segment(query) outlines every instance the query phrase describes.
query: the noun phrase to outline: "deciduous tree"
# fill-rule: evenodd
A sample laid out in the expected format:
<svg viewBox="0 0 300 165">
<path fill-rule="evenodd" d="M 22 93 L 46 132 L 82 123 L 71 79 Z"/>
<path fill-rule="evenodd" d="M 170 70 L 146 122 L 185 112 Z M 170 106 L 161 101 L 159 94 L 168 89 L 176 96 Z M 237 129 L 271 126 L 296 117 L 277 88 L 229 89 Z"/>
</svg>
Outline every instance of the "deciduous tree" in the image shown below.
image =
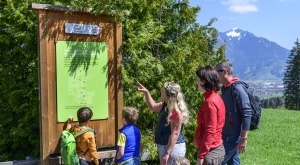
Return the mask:
<svg viewBox="0 0 300 165">
<path fill-rule="evenodd" d="M 196 17 L 201 8 L 191 6 L 188 0 L 177 1 L 169 0 L 158 0 L 154 1 L 144 0 L 104 0 L 72 0 L 39 0 L 34 3 L 45 3 L 74 6 L 78 8 L 92 8 L 95 14 L 105 13 L 123 24 L 123 55 L 122 82 L 124 94 L 124 106 L 136 106 L 141 111 L 138 126 L 142 131 L 145 143 L 153 145 L 153 141 L 149 141 L 153 135 L 154 128 L 158 117 L 150 111 L 145 103 L 143 96 L 137 92 L 136 80 L 142 82 L 151 92 L 157 101 L 160 96 L 160 89 L 165 81 L 174 81 L 182 86 L 182 90 L 185 94 L 187 103 L 191 112 L 190 124 L 185 127 L 185 134 L 187 138 L 188 158 L 193 161 L 196 151 L 193 143 L 193 139 L 196 123 L 196 113 L 203 99 L 195 85 L 195 71 L 201 65 L 209 64 L 213 66 L 218 62 L 225 59 L 223 46 L 215 48 L 217 41 L 217 31 L 212 25 L 215 20 L 213 19 L 206 25 L 196 24 Z M 28 5 L 34 1 L 28 0 L 22 1 L 12 0 L 0 1 L 0 47 L 1 51 L 0 72 L 0 101 L 1 105 L 0 126 L 0 161 L 24 158 L 28 155 L 39 156 L 39 115 L 38 82 L 37 27 L 37 19 L 34 11 L 27 10 Z M 153 146 L 149 146 L 148 150 L 152 152 Z"/>
</svg>

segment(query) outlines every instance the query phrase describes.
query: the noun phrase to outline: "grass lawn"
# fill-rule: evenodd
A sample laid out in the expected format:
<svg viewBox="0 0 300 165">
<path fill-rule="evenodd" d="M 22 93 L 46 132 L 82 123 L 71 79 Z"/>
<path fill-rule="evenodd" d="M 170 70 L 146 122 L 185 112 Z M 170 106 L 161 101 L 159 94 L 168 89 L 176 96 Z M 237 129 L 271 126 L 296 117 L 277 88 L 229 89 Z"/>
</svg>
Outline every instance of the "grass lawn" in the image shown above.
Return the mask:
<svg viewBox="0 0 300 165">
<path fill-rule="evenodd" d="M 259 130 L 251 131 L 249 134 L 247 152 L 241 155 L 241 164 L 248 165 L 291 165 L 300 164 L 300 111 L 281 110 L 273 109 L 264 109 L 262 113 L 262 117 Z"/>
</svg>

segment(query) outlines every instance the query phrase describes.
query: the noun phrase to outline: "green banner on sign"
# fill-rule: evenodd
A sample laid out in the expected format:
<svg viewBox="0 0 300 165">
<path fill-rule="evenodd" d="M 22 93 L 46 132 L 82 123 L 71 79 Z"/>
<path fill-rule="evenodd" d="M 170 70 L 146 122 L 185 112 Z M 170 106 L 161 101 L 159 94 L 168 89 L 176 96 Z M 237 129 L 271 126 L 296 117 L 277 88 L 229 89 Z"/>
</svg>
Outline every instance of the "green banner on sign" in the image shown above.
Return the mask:
<svg viewBox="0 0 300 165">
<path fill-rule="evenodd" d="M 93 112 L 92 120 L 103 119 L 108 119 L 108 90 L 107 59 L 107 44 L 103 42 L 87 42 L 65 41 L 56 41 L 56 63 L 57 85 L 57 122 L 65 122 L 71 115 L 77 122 L 77 110 L 81 107 L 90 107 Z"/>
</svg>

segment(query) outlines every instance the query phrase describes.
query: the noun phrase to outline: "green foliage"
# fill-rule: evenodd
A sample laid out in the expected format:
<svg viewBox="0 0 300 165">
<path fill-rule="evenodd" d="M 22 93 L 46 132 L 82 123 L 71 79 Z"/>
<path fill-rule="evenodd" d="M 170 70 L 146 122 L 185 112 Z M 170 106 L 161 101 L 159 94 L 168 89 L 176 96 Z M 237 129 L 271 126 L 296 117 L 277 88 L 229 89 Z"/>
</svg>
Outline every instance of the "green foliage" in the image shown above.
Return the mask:
<svg viewBox="0 0 300 165">
<path fill-rule="evenodd" d="M 262 99 L 261 102 L 263 108 L 274 108 L 272 109 L 278 108 L 282 108 L 283 106 L 283 102 L 284 98 L 282 97 L 274 97 L 270 98 Z"/>
<path fill-rule="evenodd" d="M 130 14 L 127 19 L 123 22 L 123 28 L 124 32 L 123 37 L 123 76 L 124 106 L 136 106 L 140 111 L 140 117 L 138 125 L 141 129 L 143 135 L 153 135 L 155 126 L 157 121 L 157 115 L 150 111 L 146 104 L 142 94 L 137 92 L 136 80 L 145 85 L 150 91 L 155 100 L 159 101 L 161 87 L 165 81 L 174 81 L 180 84 L 184 93 L 191 112 L 191 117 L 190 124 L 185 127 L 185 134 L 187 138 L 188 149 L 187 156 L 194 163 L 196 150 L 193 144 L 193 140 L 196 123 L 196 113 L 202 101 L 200 94 L 195 85 L 195 71 L 201 65 L 211 64 L 212 65 L 224 59 L 224 55 L 222 49 L 214 50 L 214 46 L 217 41 L 217 30 L 210 26 L 201 26 L 195 22 L 197 13 L 200 8 L 191 7 L 187 1 L 176 2 L 172 1 L 145 1 L 145 3 L 132 3 L 133 8 L 129 8 Z M 152 139 L 150 144 L 154 145 L 154 139 Z"/>
<path fill-rule="evenodd" d="M 29 3 L 28 1 L 16 1 L 9 0 L 5 1 L 0 1 L 0 48 L 1 52 L 0 57 L 0 107 L 0 140 L 0 161 L 12 159 L 24 159 L 27 155 L 38 156 L 39 152 L 39 120 L 38 81 L 38 63 L 36 35 L 37 33 L 36 16 L 33 12 L 29 11 L 27 7 Z"/>
<path fill-rule="evenodd" d="M 288 109 L 300 110 L 300 94 L 299 96 L 300 88 L 300 44 L 297 39 L 297 42 L 296 40 L 295 45 L 291 51 L 289 58 L 289 60 L 287 62 L 286 72 L 283 80 L 284 82 L 284 89 L 285 103 L 285 107 Z"/>
<path fill-rule="evenodd" d="M 151 134 L 151 132 L 149 132 L 145 134 L 145 131 L 143 135 L 142 133 L 141 145 L 142 143 L 141 151 L 142 157 L 144 153 L 146 155 L 144 155 L 147 159 L 148 160 L 159 160 L 158 153 L 157 155 L 157 150 L 156 146 L 153 145 L 154 134 Z"/>
<path fill-rule="evenodd" d="M 202 102 L 202 97 L 196 87 L 195 82 L 195 70 L 202 65 L 213 65 L 225 59 L 224 52 L 225 46 L 214 49 L 217 39 L 217 30 L 212 27 L 213 19 L 207 25 L 203 26 L 196 23 L 196 14 L 200 11 L 199 7 L 191 7 L 188 1 L 158 0 L 154 1 L 142 0 L 121 1 L 109 0 L 39 0 L 34 3 L 42 3 L 74 6 L 79 9 L 92 8 L 95 14 L 106 13 L 123 24 L 123 57 L 122 82 L 124 94 L 124 106 L 136 106 L 140 111 L 138 126 L 142 132 L 145 149 L 150 153 L 150 158 L 157 157 L 153 136 L 157 119 L 157 115 L 151 112 L 148 108 L 142 95 L 137 92 L 136 81 L 139 81 L 147 87 L 156 101 L 160 98 L 160 89 L 165 81 L 174 81 L 182 86 L 182 90 L 185 94 L 187 103 L 191 112 L 190 124 L 186 125 L 184 132 L 187 138 L 187 156 L 194 165 L 196 149 L 193 144 L 197 110 Z M 1 107 L 0 126 L 0 140 L 0 161 L 12 159 L 23 159 L 28 155 L 39 156 L 39 124 L 38 75 L 37 34 L 37 19 L 34 11 L 28 10 L 28 6 L 32 1 L 7 0 L 0 2 L 0 43 L 1 48 L 0 75 L 0 103 Z"/>
<path fill-rule="evenodd" d="M 8 0 L 0 2 L 0 60 L 0 114 L 0 161 L 3 161 L 17 159 L 23 159 L 27 156 L 39 157 L 39 137 L 39 107 L 38 74 L 37 28 L 38 24 L 37 19 L 36 12 L 28 9 L 30 3 L 64 4 L 66 3 L 55 2 L 52 0 Z"/>
<path fill-rule="evenodd" d="M 263 109 L 262 114 L 263 112 L 259 130 L 249 132 L 248 140 L 247 149 L 245 153 L 241 155 L 241 164 L 252 165 L 271 165 L 280 164 L 291 165 L 298 164 L 300 159 L 299 154 L 300 147 L 299 136 L 298 132 L 300 131 L 300 115 L 299 111 L 288 111 L 284 109 L 275 110 L 267 109 Z"/>
</svg>

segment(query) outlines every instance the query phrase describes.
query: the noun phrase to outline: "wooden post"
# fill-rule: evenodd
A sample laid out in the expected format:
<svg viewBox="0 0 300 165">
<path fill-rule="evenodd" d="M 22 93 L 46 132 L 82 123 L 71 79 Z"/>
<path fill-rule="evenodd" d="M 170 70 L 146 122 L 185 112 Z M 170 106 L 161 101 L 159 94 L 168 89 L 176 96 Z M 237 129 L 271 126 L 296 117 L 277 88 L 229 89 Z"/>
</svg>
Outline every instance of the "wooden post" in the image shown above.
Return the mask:
<svg viewBox="0 0 300 165">
<path fill-rule="evenodd" d="M 108 78 L 107 82 L 108 92 L 108 119 L 95 120 L 91 121 L 89 126 L 97 131 L 96 143 L 98 148 L 102 150 L 106 148 L 110 148 L 109 151 L 98 152 L 99 158 L 114 157 L 116 152 L 112 149 L 116 146 L 118 135 L 118 130 L 122 127 L 121 118 L 121 112 L 123 99 L 123 95 L 121 83 L 122 53 L 122 25 L 115 22 L 106 15 L 105 14 L 95 15 L 89 13 L 90 9 L 83 11 L 76 11 L 71 7 L 42 4 L 31 4 L 29 8 L 37 11 L 38 19 L 38 36 L 39 66 L 39 78 L 40 100 L 40 163 L 46 165 L 50 164 L 50 156 L 60 153 L 60 144 L 59 140 L 64 124 L 57 122 L 57 84 L 56 53 L 55 42 L 60 41 L 100 42 L 104 42 L 108 44 L 107 64 L 108 68 Z M 89 24 L 98 26 L 101 30 L 100 34 L 96 35 L 76 34 L 66 34 L 64 30 L 64 23 Z M 58 160 L 55 158 L 51 158 L 51 162 Z"/>
</svg>

